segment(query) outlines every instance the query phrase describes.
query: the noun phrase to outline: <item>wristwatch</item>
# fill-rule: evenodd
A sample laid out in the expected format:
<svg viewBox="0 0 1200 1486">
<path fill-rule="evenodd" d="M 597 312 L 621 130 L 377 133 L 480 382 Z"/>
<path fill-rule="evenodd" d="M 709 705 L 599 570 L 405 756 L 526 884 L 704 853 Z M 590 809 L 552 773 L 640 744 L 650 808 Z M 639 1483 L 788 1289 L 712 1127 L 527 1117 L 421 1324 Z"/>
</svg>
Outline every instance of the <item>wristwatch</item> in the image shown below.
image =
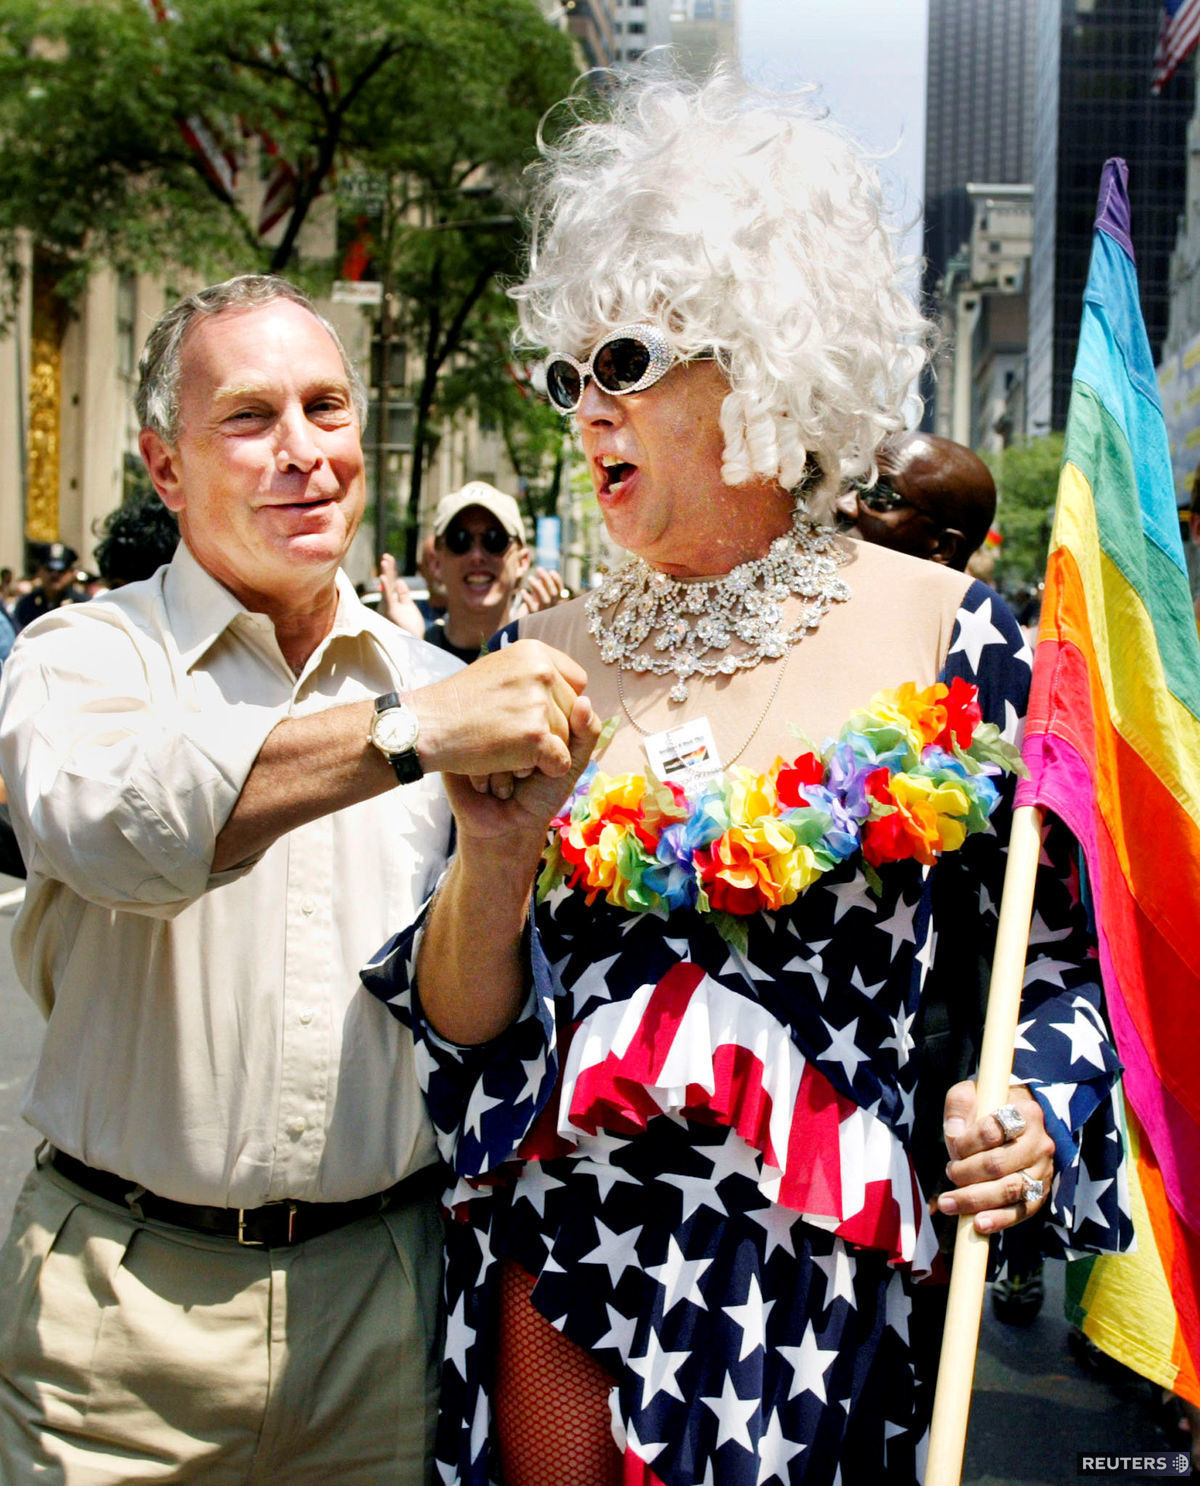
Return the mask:
<svg viewBox="0 0 1200 1486">
<path fill-rule="evenodd" d="M 414 783 L 423 777 L 424 771 L 416 751 L 419 734 L 419 720 L 411 708 L 393 691 L 377 697 L 368 736 L 370 741 L 390 762 L 401 784 Z"/>
</svg>

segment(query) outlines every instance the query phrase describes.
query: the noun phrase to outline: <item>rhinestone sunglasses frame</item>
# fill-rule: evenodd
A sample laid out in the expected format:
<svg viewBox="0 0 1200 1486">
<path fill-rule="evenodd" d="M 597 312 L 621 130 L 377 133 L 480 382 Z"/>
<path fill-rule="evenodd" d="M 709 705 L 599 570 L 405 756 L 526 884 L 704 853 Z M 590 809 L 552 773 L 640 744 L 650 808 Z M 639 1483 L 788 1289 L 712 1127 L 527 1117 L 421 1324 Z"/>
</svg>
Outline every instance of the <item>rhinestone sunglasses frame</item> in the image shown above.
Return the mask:
<svg viewBox="0 0 1200 1486">
<path fill-rule="evenodd" d="M 544 364 L 547 396 L 556 409 L 566 414 L 574 413 L 578 408 L 589 379 L 594 379 L 604 392 L 612 396 L 628 395 L 645 390 L 657 383 L 675 363 L 682 360 L 658 326 L 647 324 L 634 324 L 617 328 L 605 335 L 593 349 L 586 363 L 581 363 L 567 352 L 556 352 L 548 356 Z M 629 386 L 608 386 L 596 369 L 596 362 L 605 350 L 621 340 L 632 340 L 648 352 L 649 362 L 641 376 Z M 571 403 L 565 403 L 554 395 L 553 368 L 559 363 L 565 363 L 579 378 L 578 390 Z"/>
</svg>

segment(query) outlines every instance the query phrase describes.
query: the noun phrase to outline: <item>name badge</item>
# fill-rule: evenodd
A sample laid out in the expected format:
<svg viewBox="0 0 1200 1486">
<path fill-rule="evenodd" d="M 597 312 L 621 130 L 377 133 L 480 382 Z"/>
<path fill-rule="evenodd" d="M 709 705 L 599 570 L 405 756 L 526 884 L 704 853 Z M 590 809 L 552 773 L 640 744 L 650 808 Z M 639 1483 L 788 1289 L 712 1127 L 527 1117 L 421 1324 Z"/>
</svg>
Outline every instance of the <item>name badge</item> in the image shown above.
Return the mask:
<svg viewBox="0 0 1200 1486">
<path fill-rule="evenodd" d="M 708 718 L 703 716 L 670 729 L 647 735 L 643 741 L 650 769 L 661 782 L 673 782 L 688 788 L 719 772 L 722 766 Z"/>
</svg>

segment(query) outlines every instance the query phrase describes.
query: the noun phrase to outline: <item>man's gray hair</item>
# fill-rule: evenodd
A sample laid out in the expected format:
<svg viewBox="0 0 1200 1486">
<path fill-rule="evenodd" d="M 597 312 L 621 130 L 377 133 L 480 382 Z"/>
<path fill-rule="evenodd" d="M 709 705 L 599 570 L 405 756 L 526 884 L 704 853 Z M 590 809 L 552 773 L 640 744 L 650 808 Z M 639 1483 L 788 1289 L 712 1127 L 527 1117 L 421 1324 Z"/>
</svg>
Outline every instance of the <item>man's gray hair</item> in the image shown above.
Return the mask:
<svg viewBox="0 0 1200 1486">
<path fill-rule="evenodd" d="M 139 361 L 139 377 L 135 403 L 140 426 L 156 433 L 171 446 L 178 440 L 181 350 L 186 333 L 196 319 L 233 310 L 258 308 L 279 300 L 290 300 L 310 312 L 331 337 L 343 362 L 360 428 L 366 424 L 367 394 L 362 379 L 351 362 L 335 329 L 316 309 L 307 295 L 288 281 L 273 275 L 240 275 L 187 296 L 161 315 L 150 331 Z"/>
</svg>

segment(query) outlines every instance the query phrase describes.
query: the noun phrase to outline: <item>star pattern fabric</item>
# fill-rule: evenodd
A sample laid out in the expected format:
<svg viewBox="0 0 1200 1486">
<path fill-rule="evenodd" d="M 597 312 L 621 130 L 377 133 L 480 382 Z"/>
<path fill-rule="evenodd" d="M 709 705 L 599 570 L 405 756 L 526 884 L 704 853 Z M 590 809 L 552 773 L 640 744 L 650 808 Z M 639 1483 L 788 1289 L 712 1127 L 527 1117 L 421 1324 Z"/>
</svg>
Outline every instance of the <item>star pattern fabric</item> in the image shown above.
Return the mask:
<svg viewBox="0 0 1200 1486">
<path fill-rule="evenodd" d="M 931 1399 L 912 1369 L 908 1331 L 911 1285 L 937 1267 L 936 1246 L 908 1151 L 922 1053 L 911 1034 L 925 976 L 938 957 L 931 870 L 911 861 L 883 866 L 877 897 L 854 857 L 782 911 L 749 919 L 746 952 L 734 951 L 700 914 L 632 915 L 560 885 L 538 907 L 530 934 L 531 992 L 521 1017 L 492 1044 L 463 1050 L 441 1041 L 423 1019 L 414 973 L 421 921 L 397 936 L 364 972 L 364 981 L 413 1031 L 441 1150 L 457 1181 L 447 1196 L 446 1351 L 437 1452 L 441 1479 L 476 1486 L 498 1481 L 487 1406 L 495 1344 L 492 1288 L 500 1255 L 532 1275 L 535 1308 L 613 1375 L 614 1436 L 624 1452 L 626 1486 L 912 1483 L 918 1478 Z M 1128 1248 L 1132 1236 L 1117 1099 L 1118 1063 L 1105 1027 L 1095 956 L 1078 896 L 1071 842 L 1052 829 L 1044 853 L 1015 1073 L 1038 1097 L 1056 1147 L 1056 1172 L 1043 1231 L 1048 1252 Z M 1013 740 L 1028 689 L 1030 653 L 1006 606 L 978 583 L 964 597 L 941 674 L 976 684 L 983 713 Z M 970 839 L 961 853 L 978 888 L 978 934 L 993 938 L 1003 873 L 1009 790 L 989 832 Z M 962 925 L 948 938 L 962 954 Z"/>
</svg>

